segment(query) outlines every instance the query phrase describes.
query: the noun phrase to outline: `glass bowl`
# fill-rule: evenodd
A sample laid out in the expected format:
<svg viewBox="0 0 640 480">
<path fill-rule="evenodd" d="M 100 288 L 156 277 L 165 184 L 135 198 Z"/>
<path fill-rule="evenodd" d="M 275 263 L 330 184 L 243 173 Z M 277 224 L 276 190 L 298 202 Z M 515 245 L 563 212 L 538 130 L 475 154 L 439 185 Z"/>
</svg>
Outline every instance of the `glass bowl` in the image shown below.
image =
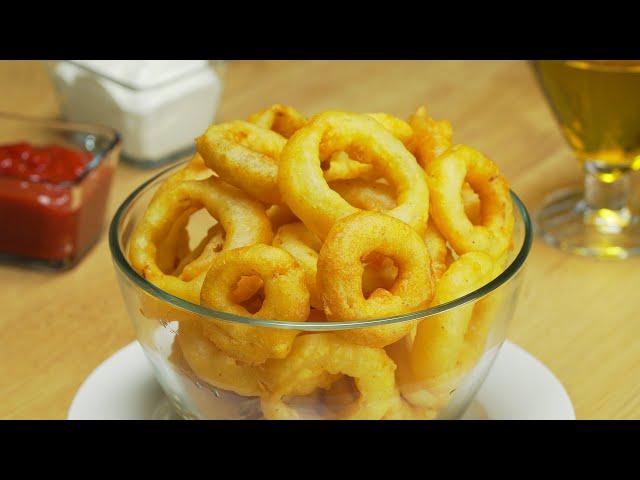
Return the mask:
<svg viewBox="0 0 640 480">
<path fill-rule="evenodd" d="M 50 77 L 57 93 L 62 117 L 72 121 L 108 124 L 122 133 L 122 159 L 138 168 L 151 169 L 173 162 L 194 152 L 194 139 L 213 122 L 220 103 L 223 90 L 226 62 L 218 60 L 199 61 L 151 60 L 105 60 L 97 61 L 59 60 L 48 62 Z"/>
<path fill-rule="evenodd" d="M 28 180 L 0 174 L 0 259 L 5 262 L 62 269 L 73 267 L 97 241 L 102 231 L 112 177 L 119 158 L 121 140 L 119 133 L 110 128 L 93 125 L 30 118 L 12 114 L 0 113 L 0 145 L 27 143 L 37 147 L 55 145 L 93 154 L 92 158 L 78 178 L 58 183 L 53 183 L 40 179 Z"/>
<path fill-rule="evenodd" d="M 424 310 L 376 320 L 349 322 L 283 322 L 242 317 L 190 303 L 161 290 L 143 278 L 130 266 L 126 254 L 130 236 L 157 188 L 179 166 L 175 166 L 150 179 L 131 194 L 119 208 L 111 224 L 109 235 L 110 247 L 118 279 L 128 312 L 135 326 L 138 338 L 161 386 L 179 415 L 187 419 L 338 418 L 395 419 L 456 419 L 463 415 L 487 375 L 506 336 L 506 328 L 513 314 L 522 281 L 523 267 L 531 247 L 532 229 L 528 213 L 519 198 L 512 193 L 516 218 L 513 245 L 504 268 L 497 277 L 480 288 L 454 301 Z M 404 322 L 432 322 L 445 321 L 452 316 L 468 323 L 463 345 L 448 369 L 440 369 L 438 375 L 416 377 L 411 366 L 422 361 L 424 353 L 412 347 L 409 335 L 385 349 L 356 346 L 343 340 L 333 342 L 345 331 L 361 333 L 367 329 Z M 257 366 L 246 365 L 220 353 L 202 333 L 215 328 L 221 322 L 259 330 L 265 335 L 294 330 L 298 331 L 297 344 L 288 357 Z M 269 386 L 269 374 L 292 379 L 288 387 L 279 388 L 277 395 Z M 298 366 L 288 370 L 295 352 Z"/>
</svg>

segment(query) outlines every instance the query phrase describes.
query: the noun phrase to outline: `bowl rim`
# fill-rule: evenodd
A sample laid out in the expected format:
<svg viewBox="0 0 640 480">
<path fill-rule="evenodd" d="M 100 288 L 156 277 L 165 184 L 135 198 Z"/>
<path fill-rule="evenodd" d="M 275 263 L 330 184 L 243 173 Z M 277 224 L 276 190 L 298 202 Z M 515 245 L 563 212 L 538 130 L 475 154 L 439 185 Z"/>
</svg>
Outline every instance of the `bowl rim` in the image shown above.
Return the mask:
<svg viewBox="0 0 640 480">
<path fill-rule="evenodd" d="M 478 300 L 504 284 L 517 274 L 525 264 L 533 243 L 533 229 L 530 215 L 520 198 L 510 189 L 510 194 L 524 225 L 524 238 L 518 253 L 510 264 L 495 278 L 481 287 L 457 299 L 433 307 L 393 316 L 365 320 L 326 322 L 298 322 L 263 319 L 241 316 L 209 308 L 186 301 L 159 288 L 141 276 L 128 262 L 120 246 L 118 235 L 123 218 L 132 207 L 136 199 L 163 176 L 185 164 L 188 160 L 173 165 L 161 171 L 137 187 L 122 203 L 117 210 L 109 226 L 109 246 L 114 264 L 130 281 L 150 295 L 179 309 L 201 316 L 229 322 L 263 327 L 309 331 L 330 331 L 372 327 L 426 318 Z"/>
<path fill-rule="evenodd" d="M 91 152 L 93 155 L 92 159 L 87 163 L 81 175 L 73 179 L 55 183 L 45 180 L 21 180 L 29 183 L 51 185 L 57 188 L 65 188 L 80 185 L 87 176 L 107 159 L 110 155 L 122 142 L 122 138 L 119 132 L 111 127 L 95 124 L 70 122 L 58 119 L 50 119 L 38 118 L 25 115 L 0 111 L 0 120 L 13 121 L 58 131 L 65 131 L 76 132 L 88 135 L 103 135 L 108 141 L 107 145 L 95 152 Z"/>
</svg>

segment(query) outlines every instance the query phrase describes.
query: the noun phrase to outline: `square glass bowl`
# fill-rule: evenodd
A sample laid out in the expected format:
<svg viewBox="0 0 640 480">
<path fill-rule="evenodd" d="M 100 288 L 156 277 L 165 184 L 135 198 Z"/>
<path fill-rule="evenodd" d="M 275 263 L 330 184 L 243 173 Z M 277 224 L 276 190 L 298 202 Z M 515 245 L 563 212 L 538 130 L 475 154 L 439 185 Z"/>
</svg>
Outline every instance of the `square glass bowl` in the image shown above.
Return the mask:
<svg viewBox="0 0 640 480">
<path fill-rule="evenodd" d="M 90 153 L 92 158 L 83 171 L 76 179 L 57 183 L 39 180 L 35 181 L 0 175 L 0 260 L 5 262 L 64 269 L 74 266 L 98 239 L 103 229 L 105 214 L 113 173 L 118 161 L 121 141 L 118 132 L 110 128 L 98 126 L 28 118 L 17 115 L 0 113 L 0 146 L 21 143 L 26 143 L 38 147 L 56 145 Z"/>
<path fill-rule="evenodd" d="M 311 318 L 305 322 L 266 320 L 235 315 L 187 302 L 156 287 L 136 271 L 127 259 L 129 241 L 149 202 L 161 184 L 182 165 L 178 165 L 149 180 L 133 192 L 118 209 L 110 226 L 109 241 L 117 276 L 129 315 L 136 329 L 137 337 L 155 373 L 173 408 L 183 418 L 196 419 L 454 419 L 462 416 L 486 377 L 506 337 L 506 328 L 512 317 L 522 283 L 522 272 L 531 247 L 532 229 L 528 213 L 519 198 L 513 194 L 515 225 L 512 247 L 499 274 L 480 288 L 453 301 L 415 312 L 375 320 L 331 322 Z M 455 363 L 436 375 L 414 375 L 413 368 L 428 363 L 429 349 L 411 342 L 411 334 L 383 349 L 352 345 L 339 340 L 341 333 L 366 333 L 367 329 L 402 323 L 417 324 L 424 322 L 445 323 L 467 321 L 468 329 Z M 286 358 L 254 366 L 221 353 L 210 337 L 230 327 L 251 332 L 261 339 L 290 332 L 297 335 L 293 348 Z M 271 375 L 281 367 L 290 369 L 288 375 Z M 279 383 L 286 376 L 290 381 Z"/>
<path fill-rule="evenodd" d="M 202 133 L 214 120 L 221 98 L 226 65 L 225 61 L 125 60 L 110 60 L 94 61 L 64 60 L 48 62 L 50 77 L 57 93 L 62 117 L 68 121 L 104 124 L 115 128 L 122 136 L 122 159 L 139 168 L 155 168 L 194 153 L 194 138 Z"/>
</svg>

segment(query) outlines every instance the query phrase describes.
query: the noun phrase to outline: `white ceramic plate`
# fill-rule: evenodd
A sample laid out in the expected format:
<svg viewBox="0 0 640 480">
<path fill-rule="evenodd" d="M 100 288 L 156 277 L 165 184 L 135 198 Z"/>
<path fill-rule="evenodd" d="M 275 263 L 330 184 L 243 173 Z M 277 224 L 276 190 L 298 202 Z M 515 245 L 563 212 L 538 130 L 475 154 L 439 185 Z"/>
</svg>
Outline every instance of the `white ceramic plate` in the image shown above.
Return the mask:
<svg viewBox="0 0 640 480">
<path fill-rule="evenodd" d="M 491 371 L 464 417 L 466 419 L 490 419 L 494 420 L 519 419 L 547 419 L 574 420 L 575 416 L 572 404 L 562 385 L 549 369 L 533 356 L 513 343 L 506 341 L 496 359 Z M 114 354 L 95 369 L 80 387 L 69 409 L 68 418 L 73 420 L 86 419 L 167 419 L 175 417 L 162 390 L 154 378 L 152 370 L 139 344 L 134 342 Z"/>
</svg>

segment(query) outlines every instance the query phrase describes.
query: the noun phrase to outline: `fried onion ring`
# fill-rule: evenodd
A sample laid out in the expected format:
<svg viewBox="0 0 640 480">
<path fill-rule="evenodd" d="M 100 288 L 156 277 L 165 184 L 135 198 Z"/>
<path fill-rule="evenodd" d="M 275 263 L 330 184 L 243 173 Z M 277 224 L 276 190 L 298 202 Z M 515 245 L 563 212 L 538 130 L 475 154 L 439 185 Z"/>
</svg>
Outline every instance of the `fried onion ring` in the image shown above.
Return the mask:
<svg viewBox="0 0 640 480">
<path fill-rule="evenodd" d="M 414 154 L 419 164 L 424 168 L 432 161 L 447 150 L 452 144 L 452 128 L 450 122 L 445 120 L 441 121 L 436 121 L 430 117 L 427 113 L 426 107 L 422 106 L 409 118 L 409 124 L 413 132 L 412 137 L 408 143 L 409 150 Z"/>
<path fill-rule="evenodd" d="M 455 368 L 460 355 L 473 310 L 474 304 L 470 303 L 425 319 L 419 323 L 411 352 L 411 361 L 412 369 L 418 379 L 423 380 L 437 378 Z M 479 288 L 489 280 L 494 270 L 494 260 L 489 256 L 481 252 L 471 252 L 462 255 L 455 261 L 451 265 L 436 285 L 433 305 L 443 304 L 465 295 Z"/>
<path fill-rule="evenodd" d="M 395 193 L 393 187 L 387 184 L 357 178 L 348 180 L 340 180 L 329 183 L 330 188 L 336 192 L 351 205 L 362 210 L 377 211 L 388 211 L 396 208 Z"/>
<path fill-rule="evenodd" d="M 475 303 L 461 347 L 454 367 L 437 376 L 426 379 L 418 379 L 413 370 L 411 359 L 415 338 L 409 335 L 397 342 L 386 347 L 387 354 L 393 359 L 397 366 L 396 373 L 396 382 L 403 396 L 412 406 L 440 410 L 449 403 L 453 394 L 464 377 L 477 363 L 478 359 L 484 352 L 490 327 L 497 319 L 502 292 L 497 290 Z M 486 283 L 499 274 L 503 270 L 494 263 L 494 272 L 485 277 L 481 282 Z"/>
<path fill-rule="evenodd" d="M 428 415 L 429 410 L 438 411 L 447 405 L 460 380 L 460 376 L 457 369 L 449 372 L 445 375 L 435 379 L 423 380 L 418 380 L 413 372 L 411 362 L 411 352 L 414 344 L 410 334 L 393 344 L 385 347 L 386 352 L 396 365 L 396 383 L 403 398 L 409 405 L 397 405 L 399 411 L 398 414 L 407 416 L 424 414 Z"/>
<path fill-rule="evenodd" d="M 305 284 L 304 271 L 290 254 L 283 250 L 269 245 L 257 244 L 232 250 L 224 250 L 214 258 L 203 284 L 200 297 L 201 304 L 219 310 L 241 316 L 282 321 L 305 321 L 309 314 L 309 294 Z M 251 364 L 259 364 L 270 358 L 284 358 L 288 353 L 294 339 L 299 332 L 294 330 L 256 326 L 219 320 L 206 320 L 203 324 L 203 332 L 219 349 L 238 360 Z M 252 314 L 235 301 L 232 294 L 240 277 L 254 275 L 260 277 L 264 283 L 264 300 L 260 309 Z"/>
<path fill-rule="evenodd" d="M 431 268 L 435 279 L 440 279 L 449 266 L 449 251 L 446 240 L 437 229 L 431 220 L 428 223 L 427 229 L 424 236 L 424 241 L 430 256 L 431 262 Z"/>
<path fill-rule="evenodd" d="M 382 176 L 373 164 L 363 163 L 353 159 L 344 151 L 333 152 L 328 161 L 328 167 L 324 172 L 324 177 L 327 182 L 339 180 L 360 179 L 375 181 Z M 388 130 L 405 145 L 410 141 L 413 132 L 409 124 L 398 118 L 388 114 L 382 113 L 366 114 L 373 118 Z"/>
<path fill-rule="evenodd" d="M 184 212 L 173 224 L 165 238 L 161 239 L 158 245 L 157 250 L 156 262 L 161 271 L 165 273 L 174 273 L 184 259 L 190 257 L 191 253 L 189 246 L 189 234 L 186 228 L 189 221 L 190 217 L 197 209 L 193 208 Z"/>
<path fill-rule="evenodd" d="M 392 259 L 373 252 L 362 259 L 364 263 L 364 268 L 362 278 L 362 289 L 363 295 L 367 298 L 378 288 L 389 290 L 393 285 L 397 277 L 398 269 Z"/>
<path fill-rule="evenodd" d="M 190 254 L 189 243 L 189 235 L 186 228 L 191 214 L 196 210 L 191 211 L 185 211 L 183 215 L 179 218 L 171 228 L 168 234 L 158 244 L 157 256 L 156 260 L 159 268 L 166 273 L 172 273 L 184 258 Z M 155 193 L 151 201 L 166 190 L 185 180 L 202 180 L 209 177 L 214 173 L 205 165 L 201 156 L 197 152 L 185 166 L 172 174 L 162 183 Z"/>
<path fill-rule="evenodd" d="M 305 386 L 305 393 L 310 393 L 326 381 L 326 374 L 335 375 L 344 375 L 352 378 L 360 395 L 354 402 L 342 407 L 336 418 L 341 419 L 381 419 L 388 410 L 395 393 L 394 372 L 395 366 L 382 349 L 374 348 L 353 344 L 331 333 L 317 333 L 300 336 L 295 340 L 289 356 L 282 360 L 269 360 L 263 366 L 266 390 L 261 399 L 262 409 L 266 419 L 301 419 L 301 413 L 285 403 L 284 396 L 303 394 L 301 385 Z"/>
<path fill-rule="evenodd" d="M 207 270 L 214 255 L 222 249 L 224 245 L 225 233 L 220 223 L 217 223 L 209 228 L 206 236 L 200 241 L 196 247 L 183 257 L 174 272 L 174 274 L 187 281 L 192 279 Z"/>
<path fill-rule="evenodd" d="M 465 213 L 471 223 L 477 225 L 481 223 L 482 219 L 481 205 L 479 196 L 475 192 L 467 182 L 464 182 L 461 191 L 461 195 Z"/>
<path fill-rule="evenodd" d="M 203 335 L 201 327 L 197 321 L 181 321 L 176 338 L 184 358 L 191 369 L 199 378 L 217 388 L 234 392 L 240 395 L 249 396 L 259 396 L 261 392 L 254 367 L 245 365 L 226 355 L 216 348 L 214 344 Z"/>
<path fill-rule="evenodd" d="M 491 327 L 497 319 L 497 307 L 500 303 L 494 298 L 495 293 L 478 301 L 475 306 L 465 335 L 465 339 L 458 363 L 463 368 L 469 369 L 473 367 L 485 350 L 488 336 Z"/>
<path fill-rule="evenodd" d="M 238 281 L 236 288 L 231 293 L 231 299 L 236 303 L 241 304 L 250 300 L 264 285 L 264 283 L 260 277 L 256 275 L 252 275 L 250 276 L 242 276 Z"/>
<path fill-rule="evenodd" d="M 261 127 L 275 132 L 286 138 L 290 138 L 296 131 L 304 126 L 307 122 L 305 117 L 292 107 L 280 104 L 275 104 L 270 107 L 253 114 L 249 117 L 248 121 Z"/>
<path fill-rule="evenodd" d="M 385 113 L 369 113 L 367 115 L 373 118 L 382 125 L 405 145 L 409 144 L 413 135 L 412 127 L 406 122 L 392 115 Z"/>
<path fill-rule="evenodd" d="M 291 107 L 280 104 L 276 104 L 264 110 L 252 114 L 249 118 L 249 122 L 273 131 L 288 139 L 298 130 L 307 124 L 307 119 Z M 374 180 L 380 176 L 375 170 L 374 166 L 351 159 L 346 152 L 335 152 L 329 160 L 329 167 L 324 174 L 326 181 L 360 178 Z M 372 113 L 367 115 L 375 119 L 406 145 L 410 141 L 413 133 L 410 125 L 397 117 L 384 113 Z"/>
<path fill-rule="evenodd" d="M 338 220 L 329 233 L 319 253 L 317 279 L 322 295 L 326 313 L 329 321 L 347 321 L 372 319 L 409 312 L 426 306 L 434 294 L 433 281 L 430 270 L 430 258 L 425 244 L 418 234 L 406 224 L 390 216 L 375 212 L 360 212 Z M 378 288 L 366 299 L 362 291 L 363 259 L 373 252 L 391 258 L 398 267 L 398 275 L 389 290 Z M 413 322 L 399 322 L 387 325 L 342 331 L 336 333 L 358 344 L 380 347 L 393 343 L 406 334 L 413 326 Z"/>
<path fill-rule="evenodd" d="M 210 126 L 204 134 L 196 139 L 197 148 L 207 166 L 215 170 L 223 180 L 243 190 L 254 198 L 267 204 L 278 204 L 282 203 L 277 183 L 279 158 L 286 141 L 284 137 L 272 131 L 247 122 L 238 121 Z"/>
<path fill-rule="evenodd" d="M 223 249 L 230 249 L 253 244 L 270 242 L 273 236 L 270 223 L 261 204 L 251 199 L 241 191 L 213 176 L 204 180 L 184 181 L 164 189 L 161 193 L 152 200 L 131 237 L 129 255 L 132 266 L 145 278 L 163 290 L 193 303 L 199 303 L 201 285 L 204 278 L 204 272 L 187 281 L 161 271 L 156 262 L 157 243 L 166 236 L 174 222 L 186 211 L 204 206 L 210 215 L 217 219 L 226 233 Z"/>
<path fill-rule="evenodd" d="M 392 189 L 389 185 L 377 182 L 368 182 L 360 179 L 331 182 L 330 186 L 351 204 L 364 210 L 371 210 L 384 212 L 395 207 Z M 450 263 L 450 252 L 447 246 L 446 240 L 437 229 L 430 219 L 424 235 L 424 240 L 430 255 L 432 271 L 436 279 L 440 278 Z M 363 278 L 363 293 L 368 296 L 372 290 L 371 285 L 388 283 L 389 279 L 394 280 L 398 270 L 387 262 L 382 264 L 371 263 L 366 266 Z"/>
<path fill-rule="evenodd" d="M 485 350 L 490 330 L 494 323 L 501 323 L 506 324 L 507 319 L 499 317 L 502 315 L 511 315 L 511 312 L 502 308 L 506 300 L 505 299 L 506 292 L 504 286 L 492 292 L 481 299 L 475 304 L 472 317 L 465 335 L 465 342 L 458 363 L 464 368 L 469 369 L 476 364 L 478 360 Z M 499 275 L 507 266 L 507 258 L 494 262 L 494 269 L 493 273 L 486 281 L 492 280 Z"/>
<path fill-rule="evenodd" d="M 394 208 L 396 204 L 393 195 L 393 189 L 387 184 L 376 182 L 369 182 L 359 179 L 337 181 L 330 183 L 331 188 L 336 191 L 353 206 L 366 210 L 383 212 Z M 440 278 L 448 266 L 449 262 L 449 252 L 445 238 L 440 233 L 430 219 L 423 237 L 431 259 L 431 267 L 436 279 Z M 367 264 L 363 277 L 363 291 L 366 297 L 374 290 L 371 286 L 389 284 L 389 279 L 392 282 L 397 274 L 397 269 L 388 261 L 383 263 L 375 262 Z"/>
<path fill-rule="evenodd" d="M 281 226 L 285 224 L 292 223 L 300 221 L 286 205 L 271 205 L 266 211 L 267 216 L 271 222 L 274 233 Z"/>
<path fill-rule="evenodd" d="M 321 238 L 325 238 L 336 220 L 359 211 L 328 186 L 320 166 L 320 147 L 330 152 L 337 151 L 346 151 L 352 158 L 375 165 L 397 190 L 397 206 L 387 213 L 407 223 L 420 233 L 424 233 L 428 218 L 429 193 L 424 173 L 404 145 L 375 120 L 368 116 L 339 112 L 326 112 L 313 118 L 311 122 L 290 138 L 281 154 L 278 178 L 278 184 L 284 200 L 291 209 L 305 224 L 309 229 Z"/>
<path fill-rule="evenodd" d="M 514 224 L 513 208 L 508 185 L 495 164 L 479 152 L 467 146 L 459 145 L 450 149 L 427 166 L 427 177 L 432 198 L 430 209 L 433 220 L 440 231 L 458 254 L 476 251 L 484 252 L 496 258 L 504 254 L 510 245 Z M 474 225 L 466 215 L 460 192 L 465 179 L 480 197 L 482 217 L 479 225 Z"/>
<path fill-rule="evenodd" d="M 306 283 L 310 296 L 310 303 L 312 307 L 322 309 L 322 299 L 317 287 L 316 280 L 318 252 L 321 246 L 320 240 L 305 227 L 303 223 L 299 222 L 285 225 L 279 228 L 271 244 L 286 251 L 292 255 L 304 270 Z"/>
<path fill-rule="evenodd" d="M 307 321 L 312 322 L 327 322 L 326 315 L 324 312 L 324 310 L 320 309 L 311 308 L 310 311 Z"/>
<path fill-rule="evenodd" d="M 334 381 L 330 386 L 320 393 L 321 399 L 324 408 L 328 409 L 328 416 L 333 417 L 337 417 L 344 408 L 352 404 L 356 401 L 359 394 L 354 381 L 351 377 L 340 374 L 338 380 Z"/>
<path fill-rule="evenodd" d="M 154 194 L 151 201 L 152 201 L 166 190 L 171 188 L 180 183 L 187 180 L 203 180 L 213 175 L 214 173 L 205 163 L 200 154 L 196 153 L 184 167 L 171 174 L 159 187 Z"/>
<path fill-rule="evenodd" d="M 408 148 L 415 156 L 420 165 L 424 168 L 436 158 L 452 146 L 452 128 L 450 122 L 445 120 L 441 121 L 436 121 L 428 116 L 426 108 L 422 106 L 409 118 L 409 123 L 413 131 L 413 135 L 411 139 L 407 144 Z M 465 208 L 465 212 L 472 223 L 477 225 L 480 221 L 480 205 L 479 198 L 466 181 L 462 188 L 462 195 Z"/>
<path fill-rule="evenodd" d="M 332 153 L 328 160 L 328 168 L 323 173 L 324 177 L 327 182 L 360 178 L 370 180 L 375 180 L 381 176 L 376 170 L 373 165 L 364 163 L 351 159 L 347 153 L 343 151 L 339 151 Z"/>
<path fill-rule="evenodd" d="M 405 400 L 398 390 L 392 399 L 389 410 L 384 415 L 383 420 L 432 420 L 438 415 L 438 409 L 431 407 L 422 407 L 416 406 Z"/>
</svg>

